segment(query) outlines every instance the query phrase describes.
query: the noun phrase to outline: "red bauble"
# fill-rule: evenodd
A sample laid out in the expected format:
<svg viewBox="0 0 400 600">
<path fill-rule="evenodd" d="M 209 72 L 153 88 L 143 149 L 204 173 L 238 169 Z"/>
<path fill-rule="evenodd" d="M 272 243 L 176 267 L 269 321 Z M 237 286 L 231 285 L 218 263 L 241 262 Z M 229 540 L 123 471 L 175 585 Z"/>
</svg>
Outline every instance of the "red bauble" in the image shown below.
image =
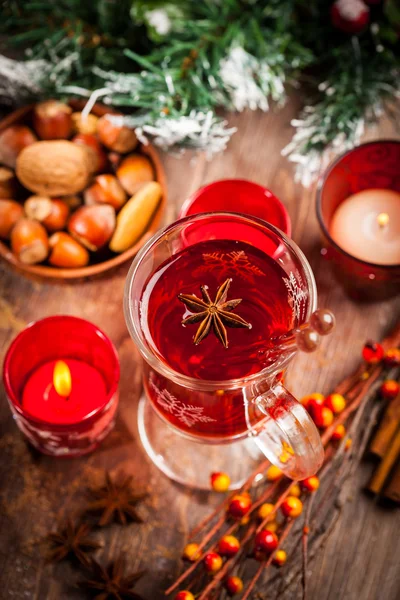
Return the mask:
<svg viewBox="0 0 400 600">
<path fill-rule="evenodd" d="M 369 22 L 369 7 L 361 0 L 336 0 L 331 8 L 331 17 L 333 26 L 346 33 L 353 34 L 359 33 L 366 27 Z"/>
</svg>

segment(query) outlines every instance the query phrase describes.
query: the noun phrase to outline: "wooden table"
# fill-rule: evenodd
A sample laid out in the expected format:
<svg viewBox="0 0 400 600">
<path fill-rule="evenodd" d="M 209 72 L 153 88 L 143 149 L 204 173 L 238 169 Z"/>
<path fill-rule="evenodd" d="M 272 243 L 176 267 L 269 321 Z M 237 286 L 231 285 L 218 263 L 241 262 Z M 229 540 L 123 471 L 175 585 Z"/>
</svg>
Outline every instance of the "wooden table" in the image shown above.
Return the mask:
<svg viewBox="0 0 400 600">
<path fill-rule="evenodd" d="M 57 517 L 74 509 L 86 484 L 103 478 L 104 469 L 123 470 L 134 475 L 139 485 L 148 485 L 152 497 L 140 509 L 147 523 L 123 528 L 116 525 L 100 535 L 106 544 L 99 557 L 107 561 L 120 548 L 124 550 L 131 570 L 145 568 L 149 571 L 136 588 L 149 600 L 162 600 L 163 591 L 180 570 L 179 557 L 189 528 L 208 512 L 211 501 L 207 495 L 184 491 L 164 477 L 149 460 L 138 439 L 136 412 L 141 390 L 141 372 L 139 354 L 128 334 L 122 313 L 122 294 L 128 265 L 104 278 L 76 284 L 58 285 L 32 282 L 11 271 L 6 265 L 1 265 L 0 330 L 0 350 L 3 357 L 13 337 L 29 322 L 56 313 L 77 315 L 95 322 L 109 335 L 118 348 L 122 368 L 120 409 L 116 429 L 93 455 L 73 460 L 54 459 L 39 455 L 27 447 L 14 423 L 2 388 L 0 404 L 0 598 L 14 600 L 78 600 L 84 596 L 71 585 L 75 576 L 69 565 L 43 566 L 39 558 L 39 540 L 53 525 Z M 312 358 L 299 356 L 290 370 L 289 386 L 297 396 L 316 391 L 326 392 L 357 365 L 365 338 L 379 339 L 399 317 L 399 299 L 372 305 L 358 305 L 345 297 L 320 254 L 318 228 L 314 207 L 314 192 L 294 183 L 292 166 L 279 153 L 292 135 L 290 120 L 296 113 L 296 102 L 292 101 L 278 114 L 247 113 L 230 118 L 230 123 L 240 128 L 225 153 L 208 162 L 202 157 L 186 156 L 180 159 L 165 155 L 164 159 L 171 200 L 165 221 L 173 220 L 182 201 L 202 184 L 224 177 L 248 178 L 269 187 L 287 206 L 293 222 L 293 237 L 309 258 L 317 280 L 321 306 L 330 308 L 337 314 L 337 331 Z M 366 463 L 352 481 L 352 501 L 345 506 L 342 517 L 325 548 L 311 565 L 309 598 L 313 600 L 394 600 L 400 597 L 399 552 L 399 513 L 378 508 L 361 490 L 371 467 Z M 389 123 L 382 123 L 377 131 L 369 132 L 369 138 L 394 136 Z M 274 597 L 274 588 L 263 586 L 267 598 Z M 282 599 L 297 598 L 296 590 L 291 589 Z"/>
</svg>

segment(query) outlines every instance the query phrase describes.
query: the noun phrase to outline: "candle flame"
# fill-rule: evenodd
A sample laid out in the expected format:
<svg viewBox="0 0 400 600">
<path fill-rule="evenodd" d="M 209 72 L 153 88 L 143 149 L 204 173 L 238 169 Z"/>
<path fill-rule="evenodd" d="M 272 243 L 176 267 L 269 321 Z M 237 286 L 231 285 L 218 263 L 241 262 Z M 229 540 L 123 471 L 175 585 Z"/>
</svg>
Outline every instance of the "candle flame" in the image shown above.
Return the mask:
<svg viewBox="0 0 400 600">
<path fill-rule="evenodd" d="M 53 384 L 56 391 L 59 395 L 66 398 L 70 395 L 72 387 L 71 373 L 69 367 L 63 360 L 58 360 L 55 365 L 53 375 Z"/>
<path fill-rule="evenodd" d="M 380 213 L 377 217 L 377 221 L 380 228 L 383 228 L 388 225 L 389 221 L 389 215 L 386 213 Z"/>
</svg>

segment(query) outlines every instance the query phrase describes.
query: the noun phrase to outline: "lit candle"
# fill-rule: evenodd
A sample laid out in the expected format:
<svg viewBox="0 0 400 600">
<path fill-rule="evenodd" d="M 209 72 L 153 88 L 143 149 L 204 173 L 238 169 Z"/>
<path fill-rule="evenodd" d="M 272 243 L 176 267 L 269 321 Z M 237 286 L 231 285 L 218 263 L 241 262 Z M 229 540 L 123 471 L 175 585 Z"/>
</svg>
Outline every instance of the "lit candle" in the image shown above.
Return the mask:
<svg viewBox="0 0 400 600">
<path fill-rule="evenodd" d="M 371 189 L 359 192 L 349 197 L 341 203 L 333 215 L 330 228 L 331 237 L 341 248 L 349 254 L 361 260 L 371 263 L 382 265 L 391 265 L 400 264 L 400 193 L 385 189 Z"/>
<path fill-rule="evenodd" d="M 43 364 L 31 374 L 25 385 L 22 397 L 22 406 L 26 412 L 33 416 L 49 423 L 65 424 L 78 422 L 89 416 L 91 413 L 105 404 L 107 395 L 106 385 L 102 376 L 94 367 L 82 361 L 73 359 L 57 360 L 50 361 Z"/>
<path fill-rule="evenodd" d="M 118 403 L 119 360 L 116 350 L 107 336 L 92 323 L 73 316 L 57 315 L 32 323 L 17 335 L 7 351 L 4 362 L 3 378 L 6 395 L 17 425 L 30 442 L 39 450 L 53 456 L 78 456 L 92 451 L 105 437 L 113 427 Z"/>
</svg>

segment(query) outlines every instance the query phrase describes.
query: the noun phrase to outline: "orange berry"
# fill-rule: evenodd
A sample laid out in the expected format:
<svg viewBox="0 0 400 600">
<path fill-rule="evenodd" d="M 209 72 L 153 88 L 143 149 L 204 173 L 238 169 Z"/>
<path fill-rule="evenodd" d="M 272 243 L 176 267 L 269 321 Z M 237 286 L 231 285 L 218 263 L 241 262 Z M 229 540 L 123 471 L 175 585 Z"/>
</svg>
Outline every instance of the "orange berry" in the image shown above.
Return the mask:
<svg viewBox="0 0 400 600">
<path fill-rule="evenodd" d="M 185 546 L 182 556 L 183 559 L 191 562 L 195 562 L 200 556 L 199 545 L 196 543 L 190 543 Z"/>
<path fill-rule="evenodd" d="M 301 482 L 301 486 L 305 491 L 312 492 L 316 491 L 319 488 L 320 484 L 319 479 L 318 477 L 314 475 L 307 478 L 302 481 Z"/>
<path fill-rule="evenodd" d="M 311 414 L 312 418 L 316 426 L 321 429 L 325 429 L 333 423 L 334 417 L 332 410 L 325 406 L 314 406 Z"/>
<path fill-rule="evenodd" d="M 344 436 L 346 432 L 346 430 L 343 424 L 339 424 L 334 431 L 331 438 L 334 441 L 340 441 Z"/>
<path fill-rule="evenodd" d="M 330 409 L 333 413 L 338 414 L 343 411 L 346 406 L 346 402 L 345 398 L 341 395 L 336 393 L 333 393 L 326 397 L 325 402 L 324 400 L 324 405 Z"/>
<path fill-rule="evenodd" d="M 222 559 L 220 555 L 214 552 L 210 552 L 205 555 L 205 556 L 203 560 L 204 567 L 207 572 L 214 573 L 218 572 L 221 568 L 223 563 Z"/>
<path fill-rule="evenodd" d="M 348 438 L 345 443 L 345 450 L 347 451 L 351 448 L 352 444 L 352 439 L 350 438 Z"/>
<path fill-rule="evenodd" d="M 224 535 L 219 541 L 218 545 L 218 549 L 219 553 L 223 556 L 231 557 L 235 555 L 239 551 L 240 547 L 240 542 L 235 536 L 231 535 Z"/>
<path fill-rule="evenodd" d="M 300 497 L 301 495 L 301 489 L 299 485 L 300 484 L 293 484 L 290 489 L 290 494 L 291 496 Z"/>
<path fill-rule="evenodd" d="M 324 395 L 320 393 L 311 393 L 301 398 L 300 403 L 308 410 L 309 405 L 311 401 L 313 401 L 318 404 L 322 405 L 324 401 Z"/>
<path fill-rule="evenodd" d="M 250 496 L 246 494 L 239 494 L 232 497 L 228 507 L 228 514 L 236 519 L 240 519 L 246 515 L 249 511 L 251 507 L 252 503 Z"/>
<path fill-rule="evenodd" d="M 274 556 L 273 560 L 273 564 L 280 567 L 284 565 L 287 559 L 287 555 L 285 551 L 283 550 L 277 550 Z"/>
<path fill-rule="evenodd" d="M 270 503 L 263 503 L 259 508 L 257 514 L 258 518 L 262 521 L 271 514 L 271 513 L 274 509 L 274 505 Z M 273 518 L 272 516 L 271 519 Z"/>
<path fill-rule="evenodd" d="M 288 496 L 283 502 L 281 506 L 281 511 L 285 517 L 296 518 L 302 513 L 303 505 L 300 499 L 292 496 Z"/>
<path fill-rule="evenodd" d="M 268 469 L 266 473 L 266 479 L 269 481 L 276 481 L 280 479 L 282 477 L 283 473 L 279 468 L 274 465 L 271 465 Z"/>
<path fill-rule="evenodd" d="M 383 398 L 389 400 L 394 399 L 398 394 L 400 390 L 400 386 L 398 382 L 394 380 L 387 380 L 382 383 L 382 384 L 380 388 L 380 393 Z"/>
<path fill-rule="evenodd" d="M 274 521 L 269 521 L 264 528 L 264 529 L 275 533 L 278 529 L 278 525 L 277 521 L 273 520 Z"/>
<path fill-rule="evenodd" d="M 178 593 L 174 598 L 174 600 L 195 600 L 195 598 L 191 592 L 186 590 L 185 590 L 178 592 Z"/>
<path fill-rule="evenodd" d="M 400 348 L 392 348 L 387 350 L 384 358 L 384 362 L 386 366 L 395 366 L 400 364 Z"/>
<path fill-rule="evenodd" d="M 243 591 L 243 582 L 239 577 L 235 576 L 229 576 L 226 580 L 225 582 L 225 586 L 230 596 L 231 595 L 232 596 Z"/>
<path fill-rule="evenodd" d="M 310 400 L 315 400 L 318 404 L 322 404 L 324 400 L 324 395 L 319 393 L 320 392 L 315 392 L 312 394 L 308 394 L 300 399 L 300 404 L 302 404 L 306 409 L 308 406 L 308 402 L 309 404 Z"/>
<path fill-rule="evenodd" d="M 219 492 L 225 492 L 229 489 L 230 483 L 230 477 L 226 473 L 220 472 L 216 472 L 211 474 L 211 486 L 214 491 Z"/>
</svg>

